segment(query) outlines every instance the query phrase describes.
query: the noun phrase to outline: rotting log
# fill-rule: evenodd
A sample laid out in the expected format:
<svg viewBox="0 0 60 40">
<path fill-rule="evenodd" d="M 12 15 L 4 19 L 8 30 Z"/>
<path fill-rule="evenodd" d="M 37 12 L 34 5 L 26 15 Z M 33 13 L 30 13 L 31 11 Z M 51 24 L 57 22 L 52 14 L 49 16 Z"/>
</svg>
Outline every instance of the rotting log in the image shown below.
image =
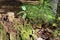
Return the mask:
<svg viewBox="0 0 60 40">
<path fill-rule="evenodd" d="M 21 2 L 11 1 L 0 1 L 0 14 L 4 13 L 2 14 L 4 14 L 8 12 L 17 12 L 21 10 L 21 6 L 20 8 Z"/>
<path fill-rule="evenodd" d="M 0 13 L 13 12 L 17 13 L 17 12 L 22 10 L 20 6 L 24 4 L 30 3 L 31 4 L 35 4 L 33 5 L 40 3 L 37 1 L 31 1 L 19 0 L 0 0 Z"/>
</svg>

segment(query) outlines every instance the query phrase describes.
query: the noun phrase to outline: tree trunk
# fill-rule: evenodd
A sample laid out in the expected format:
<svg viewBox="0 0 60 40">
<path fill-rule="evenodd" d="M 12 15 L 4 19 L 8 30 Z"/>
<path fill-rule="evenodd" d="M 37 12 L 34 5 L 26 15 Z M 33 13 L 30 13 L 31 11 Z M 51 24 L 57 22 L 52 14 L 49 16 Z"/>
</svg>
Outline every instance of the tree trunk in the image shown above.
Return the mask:
<svg viewBox="0 0 60 40">
<path fill-rule="evenodd" d="M 52 0 L 53 10 L 53 11 L 56 15 L 57 11 L 57 8 L 58 0 Z"/>
</svg>

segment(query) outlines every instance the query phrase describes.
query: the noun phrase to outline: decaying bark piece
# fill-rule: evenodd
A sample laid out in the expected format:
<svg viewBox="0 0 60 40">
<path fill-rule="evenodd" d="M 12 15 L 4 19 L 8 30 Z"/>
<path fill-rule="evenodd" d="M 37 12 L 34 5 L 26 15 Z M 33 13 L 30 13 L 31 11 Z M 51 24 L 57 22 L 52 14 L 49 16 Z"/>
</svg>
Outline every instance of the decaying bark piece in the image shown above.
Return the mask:
<svg viewBox="0 0 60 40">
<path fill-rule="evenodd" d="M 8 18 L 10 22 L 13 22 L 14 18 L 14 12 L 7 12 Z"/>
</svg>

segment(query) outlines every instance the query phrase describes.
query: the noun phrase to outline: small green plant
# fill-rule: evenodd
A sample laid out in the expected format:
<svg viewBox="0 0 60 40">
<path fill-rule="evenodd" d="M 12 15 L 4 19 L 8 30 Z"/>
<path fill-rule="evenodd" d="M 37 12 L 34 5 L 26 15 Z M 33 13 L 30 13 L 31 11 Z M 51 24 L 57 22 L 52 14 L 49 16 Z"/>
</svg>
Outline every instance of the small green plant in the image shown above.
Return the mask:
<svg viewBox="0 0 60 40">
<path fill-rule="evenodd" d="M 55 16 L 52 10 L 52 6 L 50 2 L 49 1 L 51 0 L 43 0 L 42 4 L 35 5 L 27 4 L 26 4 L 22 6 L 22 10 L 24 11 L 23 14 L 22 18 L 26 18 L 26 17 L 32 20 L 36 23 L 37 21 L 37 23 L 40 22 L 41 22 L 41 20 L 45 22 L 53 23 L 52 22 L 54 21 L 55 17 Z M 41 1 L 42 0 L 40 0 L 40 1 Z M 22 13 L 21 12 L 21 14 L 22 14 Z M 39 22 L 39 20 L 40 20 L 40 21 Z"/>
<path fill-rule="evenodd" d="M 25 21 L 23 26 L 21 23 L 15 21 L 16 23 L 15 27 L 16 26 L 17 26 L 20 37 L 21 35 L 20 40 L 29 40 L 30 38 L 29 34 L 30 35 L 32 35 L 32 31 L 33 29 L 31 25 L 29 24 L 31 23 L 28 23 Z"/>
</svg>

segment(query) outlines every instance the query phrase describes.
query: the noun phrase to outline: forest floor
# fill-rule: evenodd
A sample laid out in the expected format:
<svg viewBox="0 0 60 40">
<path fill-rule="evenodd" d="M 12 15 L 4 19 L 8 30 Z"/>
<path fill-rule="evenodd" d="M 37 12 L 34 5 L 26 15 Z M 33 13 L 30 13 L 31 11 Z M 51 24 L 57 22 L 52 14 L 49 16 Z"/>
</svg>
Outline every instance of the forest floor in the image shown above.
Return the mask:
<svg viewBox="0 0 60 40">
<path fill-rule="evenodd" d="M 24 30 L 23 31 L 21 30 L 21 28 L 19 29 L 19 27 L 18 27 L 19 25 L 23 28 L 25 27 L 24 25 L 28 24 L 27 25 L 30 25 L 30 28 L 32 26 L 32 33 L 30 34 L 28 33 L 28 35 L 30 35 L 30 37 L 32 37 L 32 39 L 27 37 L 27 39 L 26 40 L 38 40 L 39 39 L 39 40 L 60 40 L 59 36 L 60 37 L 60 28 L 58 28 L 56 24 L 53 24 L 53 27 L 52 24 L 46 23 L 45 24 L 38 24 L 38 25 L 34 24 L 28 21 L 28 19 L 25 20 L 21 18 L 21 16 L 19 16 L 16 19 L 14 14 L 14 12 L 8 12 L 7 14 L 0 14 L 0 40 L 9 40 L 10 39 L 10 40 L 23 40 L 24 39 L 24 37 L 23 38 L 21 38 L 21 35 L 19 31 L 22 31 L 24 35 L 24 32 L 23 32 Z M 29 30 L 29 28 L 28 28 L 29 26 L 28 27 L 26 27 L 26 29 L 28 28 L 28 31 L 25 32 L 31 31 Z M 34 34 L 34 36 L 32 34 Z M 40 36 L 40 39 L 39 39 Z M 26 36 L 26 34 L 25 35 Z M 30 24 L 29 23 L 30 23 Z M 36 37 L 35 36 L 36 36 Z M 19 39 L 18 38 L 19 38 Z"/>
<path fill-rule="evenodd" d="M 22 4 L 23 6 L 20 5 L 20 3 L 17 3 L 18 5 L 16 5 L 16 3 L 14 3 L 13 2 L 9 4 L 9 2 L 6 2 L 8 6 L 4 5 L 5 3 L 3 3 L 3 5 L 0 4 L 0 40 L 60 40 L 60 17 L 55 18 L 54 14 L 52 12 L 49 4 L 47 4 L 47 0 L 45 5 L 41 5 L 39 4 L 39 5 L 36 5 L 34 4 L 34 5 L 31 5 L 31 4 L 28 5 L 28 4 L 27 5 L 26 4 L 24 5 L 24 4 Z M 12 4 L 13 3 L 13 6 L 11 6 Z M 46 6 L 46 4 L 48 5 Z M 18 11 L 19 13 L 17 13 Z M 39 18 L 41 18 L 40 20 Z M 54 18 L 56 19 L 54 20 Z M 54 20 L 54 22 L 52 20 Z M 49 21 L 48 23 L 47 21 Z M 51 23 L 51 21 L 53 22 Z M 36 13 L 34 14 L 34 13 Z M 48 20 L 46 21 L 46 20 Z M 35 2 L 34 2 L 35 3 Z M 9 5 L 8 5 L 9 4 Z M 10 5 L 10 6 L 9 6 Z M 20 6 L 21 6 L 21 7 Z M 44 7 L 43 7 L 44 6 Z M 45 8 L 45 9 L 44 8 Z M 26 13 L 27 12 L 27 13 Z M 42 20 L 43 20 L 43 21 Z M 42 21 L 42 22 L 41 21 Z M 50 22 L 50 23 L 49 23 Z"/>
</svg>

